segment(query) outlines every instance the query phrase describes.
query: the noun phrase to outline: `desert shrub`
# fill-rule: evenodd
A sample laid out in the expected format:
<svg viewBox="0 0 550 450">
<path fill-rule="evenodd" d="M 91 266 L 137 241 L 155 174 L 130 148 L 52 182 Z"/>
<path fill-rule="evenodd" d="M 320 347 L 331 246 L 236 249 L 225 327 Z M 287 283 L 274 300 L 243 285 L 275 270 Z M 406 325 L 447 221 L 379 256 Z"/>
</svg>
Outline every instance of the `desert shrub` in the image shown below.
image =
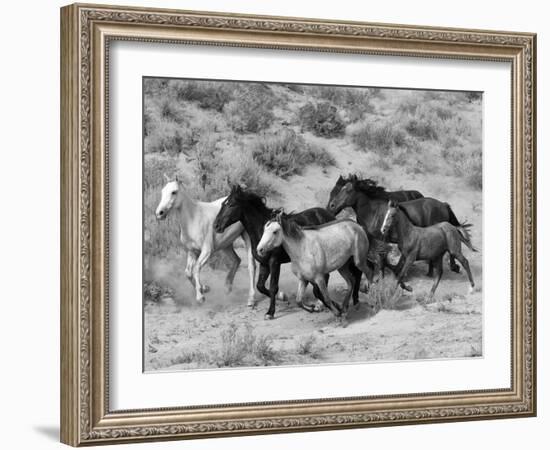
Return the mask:
<svg viewBox="0 0 550 450">
<path fill-rule="evenodd" d="M 241 331 L 236 323 L 232 322 L 221 332 L 221 347 L 217 359 L 217 365 L 220 367 L 234 367 L 246 365 L 267 365 L 278 360 L 278 353 L 272 348 L 273 339 L 268 336 L 257 336 L 253 327 L 248 324 Z"/>
<path fill-rule="evenodd" d="M 277 351 L 272 347 L 273 341 L 273 337 L 268 335 L 263 335 L 257 337 L 253 346 L 254 354 L 258 360 L 263 365 L 268 365 L 273 362 L 277 362 L 279 359 L 279 355 Z"/>
<path fill-rule="evenodd" d="M 171 80 L 171 87 L 174 91 L 178 100 L 183 101 L 197 102 L 200 108 L 221 112 L 226 104 L 230 102 L 233 96 L 234 85 L 231 83 L 217 82 L 201 81 Z"/>
<path fill-rule="evenodd" d="M 464 95 L 465 99 L 470 103 L 477 101 L 481 101 L 482 97 L 482 92 L 476 92 L 473 91 L 469 92 L 465 92 Z"/>
<path fill-rule="evenodd" d="M 161 101 L 160 108 L 160 118 L 178 123 L 182 123 L 185 118 L 184 108 L 179 104 L 177 102 L 170 99 L 165 99 Z"/>
<path fill-rule="evenodd" d="M 324 102 L 316 104 L 308 102 L 298 110 L 298 119 L 303 130 L 312 131 L 315 135 L 329 138 L 334 137 L 338 137 L 344 134 L 345 130 L 345 125 L 339 115 L 336 107 L 328 102 Z"/>
<path fill-rule="evenodd" d="M 217 151 L 216 147 L 217 143 L 217 139 L 213 136 L 209 135 L 203 135 L 199 140 L 195 147 L 194 152 L 195 173 L 198 184 L 205 191 L 209 176 L 216 173 L 217 160 L 216 155 Z"/>
<path fill-rule="evenodd" d="M 261 84 L 251 84 L 249 85 L 242 85 L 239 89 L 235 91 L 235 99 L 227 104 L 224 109 L 227 120 L 233 130 L 242 133 L 256 133 L 269 127 L 272 123 L 274 119 L 273 109 L 274 103 L 273 96 L 269 88 Z"/>
<path fill-rule="evenodd" d="M 198 350 L 190 351 L 183 350 L 177 355 L 171 359 L 171 365 L 182 364 L 191 364 L 193 363 L 198 365 L 202 363 L 209 363 L 209 355 L 206 353 Z"/>
<path fill-rule="evenodd" d="M 387 156 L 393 147 L 404 147 L 407 143 L 407 138 L 406 134 L 399 126 L 388 123 L 366 123 L 354 131 L 351 136 L 352 140 L 357 147 L 362 150 L 369 150 L 381 156 Z"/>
<path fill-rule="evenodd" d="M 143 289 L 144 300 L 147 301 L 157 303 L 164 297 L 174 297 L 174 292 L 172 289 L 153 281 L 149 282 L 145 282 Z"/>
<path fill-rule="evenodd" d="M 205 198 L 211 200 L 227 194 L 231 186 L 237 184 L 245 187 L 261 196 L 276 196 L 277 192 L 263 169 L 254 158 L 250 152 L 244 152 L 239 154 L 224 154 L 219 156 L 215 172 L 208 174 L 205 181 L 204 194 Z"/>
<path fill-rule="evenodd" d="M 371 102 L 374 96 L 378 95 L 378 91 L 374 88 L 348 88 L 332 86 L 308 86 L 306 92 L 319 99 L 327 101 L 333 104 L 345 112 L 346 117 L 349 123 L 353 123 L 363 118 L 364 114 L 374 112 L 374 108 Z"/>
<path fill-rule="evenodd" d="M 454 117 L 455 116 L 455 112 L 450 108 L 443 105 L 434 105 L 434 110 L 438 118 L 444 121 L 448 120 Z"/>
<path fill-rule="evenodd" d="M 375 283 L 371 284 L 369 292 L 369 297 L 379 308 L 384 309 L 395 309 L 397 305 L 398 299 L 395 301 L 393 300 L 393 296 L 395 289 L 395 278 L 386 276 L 385 278 L 381 278 Z"/>
<path fill-rule="evenodd" d="M 458 111 L 455 105 L 457 96 L 462 97 L 462 93 L 452 94 L 447 92 L 445 96 L 437 92 L 427 92 L 420 95 L 418 94 L 409 96 L 402 100 L 397 110 L 396 120 L 400 123 L 410 136 L 423 140 L 446 140 L 453 137 L 468 135 L 471 131 L 469 124 L 461 115 Z"/>
<path fill-rule="evenodd" d="M 153 187 L 162 187 L 165 183 L 164 173 L 170 177 L 174 175 L 176 170 L 176 164 L 175 160 L 171 158 L 152 156 L 147 155 L 145 161 L 145 167 L 143 180 L 144 190 Z"/>
<path fill-rule="evenodd" d="M 436 125 L 430 120 L 425 117 L 421 117 L 419 118 L 410 118 L 405 127 L 406 131 L 411 135 L 426 140 L 430 139 L 435 140 L 438 138 L 438 134 Z"/>
<path fill-rule="evenodd" d="M 315 335 L 311 334 L 310 336 L 305 336 L 298 340 L 296 350 L 297 354 L 310 357 L 314 359 L 318 359 L 321 355 L 321 349 L 318 344 L 317 339 Z"/>
<path fill-rule="evenodd" d="M 442 149 L 441 154 L 451 167 L 455 175 L 463 178 L 469 186 L 480 191 L 483 185 L 483 161 L 481 149 L 477 148 L 469 150 L 462 147 L 456 147 L 449 149 Z"/>
<path fill-rule="evenodd" d="M 304 138 L 290 129 L 286 128 L 275 134 L 263 135 L 258 137 L 253 145 L 253 156 L 255 160 L 268 171 L 282 178 L 287 178 L 292 175 L 297 174 L 301 174 L 307 165 L 318 165 L 322 167 L 330 166 L 335 164 L 335 160 L 326 149 L 306 142 Z"/>
<path fill-rule="evenodd" d="M 145 131 L 144 149 L 145 153 L 164 153 L 173 156 L 182 153 L 188 154 L 198 141 L 201 131 L 196 128 L 191 128 L 169 120 L 161 120 L 148 119 L 145 124 Z"/>
<path fill-rule="evenodd" d="M 246 150 L 237 153 L 233 152 L 223 152 L 217 148 L 218 140 L 213 136 L 203 136 L 196 145 L 192 160 L 194 168 L 193 182 L 198 188 L 196 194 L 199 199 L 210 201 L 225 195 L 229 192 L 231 186 L 237 184 L 244 186 L 262 196 L 271 195 L 276 195 L 276 191 L 270 183 L 266 173 L 254 158 L 251 152 Z"/>
</svg>

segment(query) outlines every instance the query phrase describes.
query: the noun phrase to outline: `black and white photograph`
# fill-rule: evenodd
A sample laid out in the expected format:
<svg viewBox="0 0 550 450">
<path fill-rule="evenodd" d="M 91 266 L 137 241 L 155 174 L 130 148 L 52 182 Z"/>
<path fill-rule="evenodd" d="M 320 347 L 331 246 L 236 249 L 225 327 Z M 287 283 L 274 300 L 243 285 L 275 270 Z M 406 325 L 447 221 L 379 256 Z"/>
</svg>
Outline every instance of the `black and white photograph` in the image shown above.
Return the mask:
<svg viewBox="0 0 550 450">
<path fill-rule="evenodd" d="M 144 371 L 154 371 L 483 357 L 482 232 L 483 190 L 482 93 L 388 88 L 144 77 L 143 82 L 143 252 Z"/>
</svg>

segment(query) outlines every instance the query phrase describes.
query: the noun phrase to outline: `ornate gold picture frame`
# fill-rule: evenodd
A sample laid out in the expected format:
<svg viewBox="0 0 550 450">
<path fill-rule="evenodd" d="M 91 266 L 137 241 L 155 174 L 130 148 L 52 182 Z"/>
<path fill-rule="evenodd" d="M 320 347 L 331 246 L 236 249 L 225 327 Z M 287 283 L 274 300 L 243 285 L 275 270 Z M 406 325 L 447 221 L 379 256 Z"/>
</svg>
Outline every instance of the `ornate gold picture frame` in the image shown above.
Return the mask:
<svg viewBox="0 0 550 450">
<path fill-rule="evenodd" d="M 528 33 L 439 28 L 308 19 L 74 4 L 61 8 L 61 441 L 73 446 L 171 439 L 184 439 L 238 435 L 321 430 L 344 428 L 535 416 L 536 410 L 536 35 Z M 108 210 L 109 206 L 108 97 L 108 69 L 110 44 L 118 40 L 295 50 L 507 62 L 511 64 L 512 212 L 511 386 L 505 389 L 308 400 L 298 400 L 221 405 L 113 411 L 109 405 Z"/>
</svg>

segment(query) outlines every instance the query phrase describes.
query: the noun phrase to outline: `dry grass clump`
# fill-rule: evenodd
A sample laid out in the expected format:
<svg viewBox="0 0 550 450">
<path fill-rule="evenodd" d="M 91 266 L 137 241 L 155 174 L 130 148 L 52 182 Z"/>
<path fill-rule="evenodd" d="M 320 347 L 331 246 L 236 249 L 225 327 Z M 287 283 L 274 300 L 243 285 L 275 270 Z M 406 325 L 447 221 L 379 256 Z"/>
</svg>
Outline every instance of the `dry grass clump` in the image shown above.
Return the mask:
<svg viewBox="0 0 550 450">
<path fill-rule="evenodd" d="M 374 112 L 375 108 L 372 102 L 373 99 L 382 95 L 380 89 L 376 88 L 347 88 L 332 86 L 306 86 L 305 92 L 314 97 L 320 100 L 326 101 L 336 106 L 345 118 L 348 123 L 353 123 L 364 118 L 365 114 Z"/>
<path fill-rule="evenodd" d="M 175 98 L 180 101 L 196 102 L 200 108 L 213 110 L 219 112 L 223 111 L 225 105 L 231 101 L 233 97 L 235 88 L 235 83 L 223 82 L 213 82 L 188 80 L 170 80 L 170 89 L 175 94 Z"/>
<path fill-rule="evenodd" d="M 278 352 L 272 348 L 273 339 L 269 336 L 264 335 L 260 336 L 256 335 L 254 329 L 251 325 L 247 324 L 241 330 L 236 323 L 232 322 L 220 333 L 220 340 L 221 346 L 219 352 L 212 357 L 218 367 L 228 367 L 251 366 L 267 365 L 274 363 L 278 360 Z"/>
<path fill-rule="evenodd" d="M 285 128 L 275 133 L 269 134 L 263 134 L 256 139 L 252 146 L 252 154 L 255 161 L 267 171 L 276 175 L 284 179 L 296 174 L 301 174 L 305 168 L 311 165 L 317 165 L 323 167 L 331 166 L 336 164 L 334 159 L 327 150 L 322 147 L 306 142 L 304 138 L 289 128 Z"/>
<path fill-rule="evenodd" d="M 149 282 L 145 282 L 143 288 L 144 301 L 149 302 L 157 303 L 161 300 L 166 297 L 174 297 L 174 291 L 170 288 L 153 281 Z"/>
<path fill-rule="evenodd" d="M 480 191 L 483 187 L 482 152 L 480 148 L 468 151 L 462 147 L 455 147 L 450 149 L 443 149 L 441 153 L 451 166 L 455 174 L 464 178 L 469 186 Z"/>
<path fill-rule="evenodd" d="M 369 291 L 369 299 L 378 307 L 382 309 L 392 310 L 395 309 L 399 301 L 399 297 L 395 300 L 392 299 L 395 289 L 395 279 L 391 276 L 387 276 L 380 279 L 375 283 L 371 284 Z"/>
<path fill-rule="evenodd" d="M 274 97 L 269 87 L 263 84 L 252 84 L 248 85 L 242 84 L 241 88 L 235 91 L 234 96 L 234 100 L 228 103 L 224 109 L 226 119 L 232 129 L 237 132 L 242 133 L 256 133 L 270 127 L 274 120 L 273 107 L 275 103 Z"/>
<path fill-rule="evenodd" d="M 310 131 L 317 136 L 328 138 L 338 137 L 343 135 L 345 131 L 345 125 L 338 112 L 337 107 L 328 102 L 323 102 L 316 104 L 309 101 L 298 110 L 298 120 L 303 131 Z"/>
<path fill-rule="evenodd" d="M 296 349 L 296 353 L 303 356 L 308 356 L 313 359 L 319 359 L 322 353 L 322 349 L 319 344 L 315 335 L 311 334 L 312 335 L 305 336 L 301 338 L 297 341 Z"/>
<path fill-rule="evenodd" d="M 358 148 L 364 151 L 370 151 L 385 157 L 389 155 L 391 149 L 395 147 L 402 147 L 406 145 L 407 141 L 407 135 L 399 126 L 386 122 L 371 123 L 367 122 L 354 130 L 351 136 L 352 140 Z"/>
</svg>

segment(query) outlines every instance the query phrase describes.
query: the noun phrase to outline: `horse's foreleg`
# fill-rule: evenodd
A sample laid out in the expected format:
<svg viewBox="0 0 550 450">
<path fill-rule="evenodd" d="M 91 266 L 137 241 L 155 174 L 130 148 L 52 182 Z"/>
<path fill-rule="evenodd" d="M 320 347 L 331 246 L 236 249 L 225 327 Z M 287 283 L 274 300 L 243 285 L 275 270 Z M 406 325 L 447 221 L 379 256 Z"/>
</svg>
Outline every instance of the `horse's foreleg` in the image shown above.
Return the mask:
<svg viewBox="0 0 550 450">
<path fill-rule="evenodd" d="M 193 286 L 194 289 L 195 287 L 195 281 L 193 277 L 193 270 L 197 260 L 197 257 L 195 253 L 191 250 L 190 249 L 187 253 L 187 262 L 185 270 L 185 274 L 189 281 Z"/>
<path fill-rule="evenodd" d="M 279 261 L 274 258 L 271 258 L 269 264 L 270 287 L 269 289 L 270 305 L 268 311 L 264 317 L 269 320 L 274 318 L 275 311 L 276 305 L 276 299 L 279 287 L 278 284 L 280 272 L 280 265 Z"/>
<path fill-rule="evenodd" d="M 402 253 L 397 264 L 395 265 L 390 267 L 396 278 L 397 279 L 399 278 L 399 274 L 401 273 L 403 266 L 405 262 L 405 257 Z M 412 292 L 412 288 L 406 284 L 402 279 L 400 284 L 401 288 L 409 292 Z"/>
<path fill-rule="evenodd" d="M 270 292 L 269 291 L 265 286 L 266 281 L 269 276 L 270 271 L 269 266 L 264 264 L 260 264 L 258 277 L 257 284 L 256 286 L 259 292 L 268 297 L 270 296 Z"/>
<path fill-rule="evenodd" d="M 235 251 L 232 245 L 221 250 L 230 260 L 230 265 L 229 270 L 226 277 L 225 284 L 225 288 L 226 294 L 230 293 L 232 290 L 233 281 L 236 273 L 240 264 L 241 260 Z"/>
<path fill-rule="evenodd" d="M 403 265 L 399 274 L 397 278 L 395 290 L 394 294 L 392 297 L 392 301 L 396 300 L 399 293 L 398 287 L 403 287 L 404 283 L 402 281 L 409 269 L 416 260 L 416 252 L 411 252 L 405 257 Z"/>
<path fill-rule="evenodd" d="M 304 294 L 307 284 L 306 280 L 300 278 L 298 281 L 298 285 L 297 289 L 296 300 L 297 305 L 303 309 L 304 309 L 309 312 L 313 312 L 313 307 L 309 307 L 303 304 L 303 298 Z"/>
<path fill-rule="evenodd" d="M 193 275 L 195 282 L 196 298 L 197 302 L 202 303 L 205 301 L 204 292 L 207 292 L 208 288 L 202 285 L 200 281 L 200 272 L 202 268 L 212 254 L 212 250 L 210 246 L 206 246 L 202 248 L 193 269 Z"/>
<path fill-rule="evenodd" d="M 249 285 L 249 290 L 247 302 L 247 306 L 252 307 L 255 305 L 255 298 L 254 300 L 255 292 L 256 263 L 252 251 L 252 247 L 249 235 L 247 233 L 243 233 L 242 237 L 244 241 L 247 252 L 248 263 Z"/>
</svg>

